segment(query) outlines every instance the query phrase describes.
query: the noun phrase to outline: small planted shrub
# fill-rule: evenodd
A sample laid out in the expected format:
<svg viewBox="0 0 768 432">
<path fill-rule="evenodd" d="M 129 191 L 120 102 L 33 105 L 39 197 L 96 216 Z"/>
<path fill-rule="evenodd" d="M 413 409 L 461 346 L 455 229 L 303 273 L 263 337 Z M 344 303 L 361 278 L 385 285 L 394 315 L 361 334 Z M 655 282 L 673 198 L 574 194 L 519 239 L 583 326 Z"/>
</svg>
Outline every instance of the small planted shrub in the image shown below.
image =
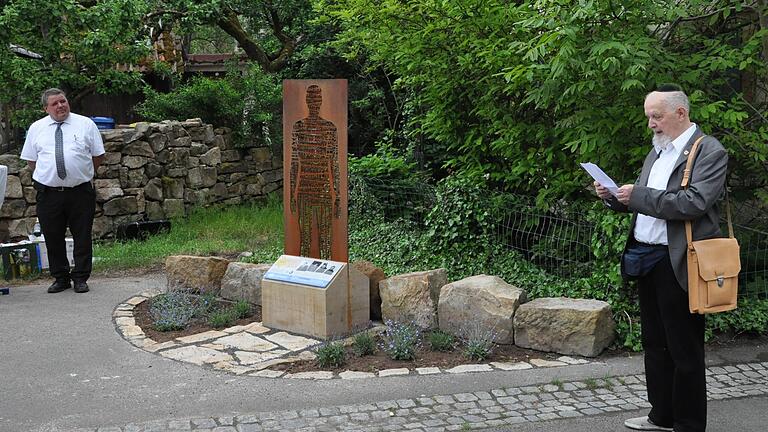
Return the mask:
<svg viewBox="0 0 768 432">
<path fill-rule="evenodd" d="M 368 332 L 367 331 L 356 334 L 353 339 L 352 349 L 355 354 L 359 357 L 370 355 L 374 354 L 375 348 L 375 342 L 373 336 Z"/>
<path fill-rule="evenodd" d="M 212 327 L 217 328 L 227 327 L 233 325 L 237 318 L 234 308 L 228 308 L 226 309 L 221 309 L 213 311 L 208 314 L 208 322 Z"/>
<path fill-rule="evenodd" d="M 198 304 L 198 299 L 195 295 L 182 291 L 172 291 L 160 294 L 151 300 L 150 312 L 153 322 L 153 327 L 158 331 L 164 332 L 184 329 L 197 314 Z"/>
<path fill-rule="evenodd" d="M 243 299 L 236 301 L 232 308 L 234 312 L 236 319 L 240 319 L 245 318 L 251 315 L 251 304 Z"/>
<path fill-rule="evenodd" d="M 427 336 L 427 340 L 432 351 L 437 351 L 446 352 L 451 351 L 454 347 L 456 341 L 454 336 L 441 330 L 435 330 L 430 332 Z"/>
<path fill-rule="evenodd" d="M 381 348 L 394 360 L 411 360 L 415 358 L 415 354 L 420 345 L 420 333 L 418 327 L 410 323 L 401 323 L 390 320 L 386 320 L 386 329 L 382 336 Z"/>
<path fill-rule="evenodd" d="M 494 346 L 494 342 L 497 336 L 493 329 L 489 330 L 485 329 L 478 323 L 474 323 L 469 325 L 463 332 L 462 336 L 464 347 L 463 352 L 464 356 L 471 360 L 482 361 L 486 360 L 491 354 Z"/>
<path fill-rule="evenodd" d="M 345 362 L 345 350 L 343 344 L 337 341 L 329 341 L 329 342 L 322 344 L 316 351 L 318 365 L 322 368 L 337 368 L 342 366 Z"/>
<path fill-rule="evenodd" d="M 199 318 L 205 318 L 209 313 L 213 312 L 216 305 L 217 299 L 216 295 L 211 292 L 205 292 L 198 296 L 194 296 L 196 300 L 196 309 L 195 316 Z"/>
</svg>

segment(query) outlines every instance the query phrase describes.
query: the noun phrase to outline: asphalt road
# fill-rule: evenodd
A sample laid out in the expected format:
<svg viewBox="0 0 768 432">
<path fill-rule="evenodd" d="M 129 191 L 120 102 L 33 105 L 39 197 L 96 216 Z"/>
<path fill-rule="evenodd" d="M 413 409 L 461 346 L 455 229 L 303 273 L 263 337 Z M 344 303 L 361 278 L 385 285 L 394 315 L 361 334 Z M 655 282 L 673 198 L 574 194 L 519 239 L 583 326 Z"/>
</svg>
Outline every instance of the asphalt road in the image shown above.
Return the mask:
<svg viewBox="0 0 768 432">
<path fill-rule="evenodd" d="M 555 379 L 563 381 L 642 373 L 642 358 L 637 356 L 596 360 L 590 364 L 547 369 L 455 375 L 446 374 L 349 380 L 308 381 L 237 376 L 163 358 L 136 348 L 121 338 L 115 330 L 111 315 L 117 304 L 144 290 L 161 288 L 165 282 L 162 273 L 111 278 L 91 278 L 91 293 L 77 294 L 70 290 L 57 294 L 47 294 L 45 290 L 50 281 L 42 280 L 30 285 L 11 287 L 11 294 L 0 299 L 0 432 L 43 431 L 50 432 L 164 419 L 247 414 L 258 412 L 354 404 L 464 392 L 487 391 L 501 387 L 548 383 Z M 712 403 L 711 430 L 764 431 L 768 422 L 768 401 L 765 397 Z M 620 430 L 624 415 L 534 424 L 505 430 L 569 431 L 586 430 L 595 431 Z M 757 361 L 768 361 L 768 347 L 764 344 L 749 344 L 707 354 L 709 364 Z"/>
</svg>

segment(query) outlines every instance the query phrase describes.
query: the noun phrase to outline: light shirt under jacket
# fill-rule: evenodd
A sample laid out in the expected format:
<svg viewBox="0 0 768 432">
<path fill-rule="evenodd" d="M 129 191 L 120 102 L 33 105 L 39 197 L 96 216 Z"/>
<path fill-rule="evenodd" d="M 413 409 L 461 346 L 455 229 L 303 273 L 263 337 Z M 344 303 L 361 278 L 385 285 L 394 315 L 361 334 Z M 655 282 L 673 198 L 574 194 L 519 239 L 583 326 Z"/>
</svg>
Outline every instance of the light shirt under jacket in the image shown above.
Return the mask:
<svg viewBox="0 0 768 432">
<path fill-rule="evenodd" d="M 36 166 L 32 178 L 41 184 L 52 187 L 73 187 L 83 183 L 91 181 L 94 175 L 94 170 L 92 158 L 103 155 L 105 151 L 101 135 L 96 125 L 90 118 L 71 112 L 61 125 L 63 138 L 66 179 L 60 179 L 57 173 L 55 155 L 55 132 L 58 124 L 52 117 L 47 116 L 35 122 L 30 126 L 21 154 L 21 159 L 36 162 Z"/>
<path fill-rule="evenodd" d="M 646 187 L 658 190 L 666 190 L 669 179 L 681 152 L 696 131 L 696 125 L 694 124 L 675 139 L 664 149 L 657 148 L 655 149 L 659 157 L 654 163 L 650 171 Z M 634 236 L 637 241 L 643 243 L 668 245 L 666 220 L 653 217 L 638 213 L 634 230 Z"/>
</svg>

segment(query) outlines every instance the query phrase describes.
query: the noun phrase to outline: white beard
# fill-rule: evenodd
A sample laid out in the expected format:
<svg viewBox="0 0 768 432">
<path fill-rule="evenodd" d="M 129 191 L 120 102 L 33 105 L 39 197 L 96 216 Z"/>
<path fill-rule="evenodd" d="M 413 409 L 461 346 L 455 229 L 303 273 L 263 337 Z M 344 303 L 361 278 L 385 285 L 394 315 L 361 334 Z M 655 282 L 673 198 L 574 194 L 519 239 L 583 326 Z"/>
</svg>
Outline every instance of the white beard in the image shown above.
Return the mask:
<svg viewBox="0 0 768 432">
<path fill-rule="evenodd" d="M 672 138 L 665 134 L 654 134 L 652 139 L 652 143 L 657 149 L 665 150 L 667 147 L 673 140 Z"/>
</svg>

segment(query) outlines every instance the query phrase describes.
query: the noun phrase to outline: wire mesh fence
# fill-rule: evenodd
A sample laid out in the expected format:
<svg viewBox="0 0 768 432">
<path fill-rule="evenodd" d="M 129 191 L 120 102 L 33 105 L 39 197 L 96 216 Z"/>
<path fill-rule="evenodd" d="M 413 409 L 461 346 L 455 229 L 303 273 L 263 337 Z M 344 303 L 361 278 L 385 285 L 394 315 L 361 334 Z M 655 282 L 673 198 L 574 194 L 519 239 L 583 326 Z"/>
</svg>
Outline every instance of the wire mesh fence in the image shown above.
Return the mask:
<svg viewBox="0 0 768 432">
<path fill-rule="evenodd" d="M 487 192 L 488 207 L 497 209 L 488 220 L 496 243 L 502 245 L 504 249 L 513 250 L 548 273 L 563 278 L 586 277 L 594 270 L 597 259 L 593 252 L 592 241 L 607 242 L 612 241 L 605 232 L 568 204 L 561 202 L 545 211 L 537 207 L 532 198 L 516 195 Z M 350 222 L 354 224 L 354 218 L 374 216 L 387 221 L 402 221 L 414 230 L 427 230 L 427 215 L 439 202 L 435 187 L 424 183 L 410 182 L 390 183 L 375 179 L 352 177 L 350 181 Z M 740 203 L 734 206 L 736 212 L 734 231 L 741 247 L 742 270 L 740 274 L 740 293 L 741 297 L 768 299 L 768 223 L 761 210 L 750 203 Z"/>
</svg>

